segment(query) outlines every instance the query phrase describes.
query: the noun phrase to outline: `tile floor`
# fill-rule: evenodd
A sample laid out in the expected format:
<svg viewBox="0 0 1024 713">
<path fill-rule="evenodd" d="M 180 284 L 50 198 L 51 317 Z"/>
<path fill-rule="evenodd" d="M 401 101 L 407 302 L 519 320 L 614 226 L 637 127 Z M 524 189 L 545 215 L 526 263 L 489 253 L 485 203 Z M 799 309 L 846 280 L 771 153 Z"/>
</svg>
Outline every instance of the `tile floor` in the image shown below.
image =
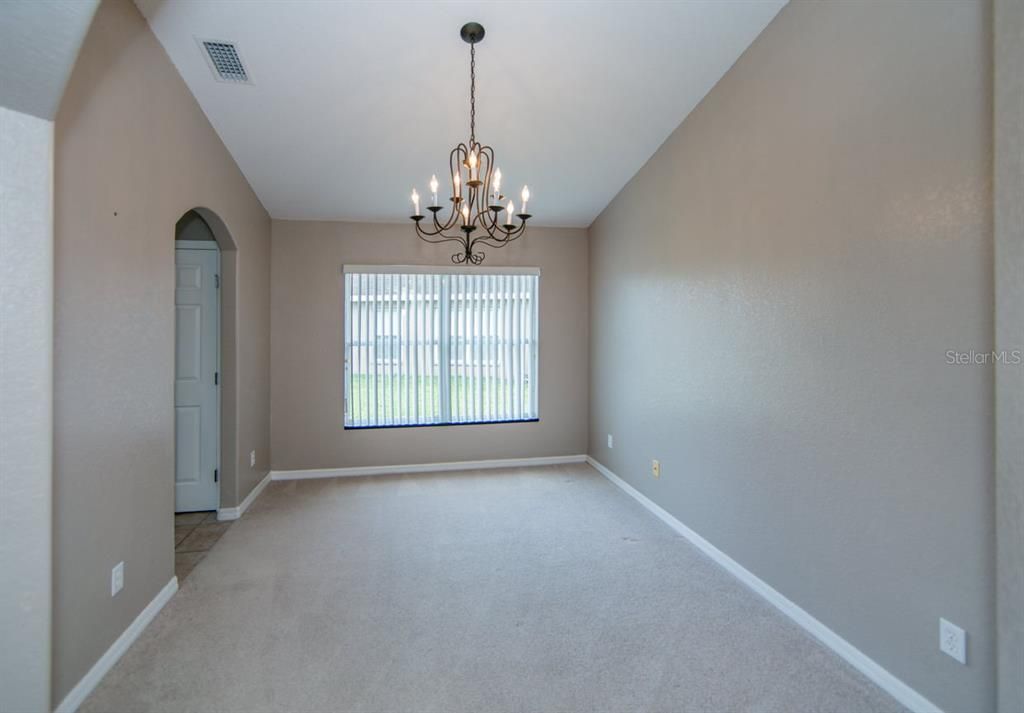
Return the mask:
<svg viewBox="0 0 1024 713">
<path fill-rule="evenodd" d="M 175 515 L 175 573 L 180 585 L 197 564 L 201 561 L 229 527 L 231 522 L 218 522 L 216 511 L 181 513 Z"/>
</svg>

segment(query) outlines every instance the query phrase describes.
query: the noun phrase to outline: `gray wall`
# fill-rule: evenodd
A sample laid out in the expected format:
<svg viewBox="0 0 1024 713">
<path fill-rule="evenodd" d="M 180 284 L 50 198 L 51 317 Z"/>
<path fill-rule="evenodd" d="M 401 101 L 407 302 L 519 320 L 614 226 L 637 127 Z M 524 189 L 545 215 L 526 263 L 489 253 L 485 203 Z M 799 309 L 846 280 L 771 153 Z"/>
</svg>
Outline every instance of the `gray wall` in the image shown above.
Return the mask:
<svg viewBox="0 0 1024 713">
<path fill-rule="evenodd" d="M 108 0 L 100 6 L 71 77 L 56 120 L 55 206 L 54 523 L 54 703 L 59 701 L 173 576 L 174 444 L 173 395 L 173 278 L 175 222 L 188 210 L 201 205 L 221 218 L 235 245 L 234 295 L 224 295 L 224 307 L 232 309 L 237 342 L 237 390 L 222 393 L 237 409 L 237 482 L 223 482 L 231 504 L 244 497 L 269 468 L 269 218 L 132 2 Z M 109 590 L 110 567 L 125 561 L 125 589 L 112 599 Z M 257 468 L 249 468 L 248 451 L 257 450 Z"/>
<path fill-rule="evenodd" d="M 190 210 L 181 217 L 177 222 L 175 228 L 175 240 L 198 241 L 214 241 L 216 240 L 210 228 L 199 214 L 192 210 Z"/>
<path fill-rule="evenodd" d="M 993 296 L 991 18 L 987 2 L 791 2 L 590 228 L 591 342 L 590 453 L 635 487 L 928 698 L 951 712 L 994 708 L 993 375 L 991 367 L 946 365 L 946 350 L 991 350 L 993 342 Z M 967 629 L 969 665 L 963 667 L 937 650 L 940 615 Z M 661 480 L 650 477 L 650 459 L 662 460 Z"/>
<path fill-rule="evenodd" d="M 1024 348 L 1024 175 L 1024 4 L 1019 0 L 997 0 L 994 4 L 994 135 L 994 202 L 996 305 L 996 350 L 1011 350 Z M 1024 372 L 1018 364 L 997 367 L 996 384 L 997 535 L 998 665 L 999 710 L 1008 713 L 1024 711 L 1024 543 Z"/>
<path fill-rule="evenodd" d="M 587 238 L 584 229 L 530 229 L 525 237 L 503 249 L 487 249 L 486 264 L 541 267 L 540 403 L 541 421 L 536 423 L 343 431 L 343 405 L 342 264 L 395 264 L 450 265 L 451 246 L 431 246 L 416 239 L 411 225 L 290 221 L 274 221 L 272 229 L 272 446 L 274 470 L 406 464 L 586 453 L 587 440 L 588 336 Z"/>
<path fill-rule="evenodd" d="M 0 359 L 0 581 L 0 711 L 41 711 L 50 709 L 51 616 L 52 420 L 53 232 L 53 121 L 0 107 Z"/>
<path fill-rule="evenodd" d="M 6 0 L 0 10 L 0 284 L 0 554 L 0 711 L 42 711 L 51 709 L 52 590 L 53 332 L 53 222 L 54 118 L 68 78 L 98 1 Z"/>
</svg>

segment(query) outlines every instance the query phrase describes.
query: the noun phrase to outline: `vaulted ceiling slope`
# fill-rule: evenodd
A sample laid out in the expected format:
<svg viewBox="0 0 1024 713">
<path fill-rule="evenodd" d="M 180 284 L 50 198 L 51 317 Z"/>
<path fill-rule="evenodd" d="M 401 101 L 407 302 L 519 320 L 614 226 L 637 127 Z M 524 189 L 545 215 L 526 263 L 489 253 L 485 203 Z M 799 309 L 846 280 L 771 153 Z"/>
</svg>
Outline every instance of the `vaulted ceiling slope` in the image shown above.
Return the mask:
<svg viewBox="0 0 1024 713">
<path fill-rule="evenodd" d="M 531 212 L 537 225 L 586 227 L 707 93 L 785 4 L 785 0 L 723 0 L 551 2 L 360 2 L 289 0 L 239 2 L 136 0 L 155 33 L 268 211 L 274 218 L 397 222 L 410 215 L 409 193 L 415 185 L 423 196 L 432 172 L 443 179 L 451 146 L 468 139 L 469 47 L 458 37 L 462 23 L 478 20 L 487 32 L 477 51 L 477 138 L 494 147 L 507 194 L 517 195 L 524 182 L 532 189 Z M 235 84 L 216 81 L 201 48 L 201 39 L 235 42 L 253 83 Z"/>
<path fill-rule="evenodd" d="M 48 120 L 55 117 L 67 81 L 99 0 L 3 0 L 0 4 L 0 106 Z"/>
</svg>

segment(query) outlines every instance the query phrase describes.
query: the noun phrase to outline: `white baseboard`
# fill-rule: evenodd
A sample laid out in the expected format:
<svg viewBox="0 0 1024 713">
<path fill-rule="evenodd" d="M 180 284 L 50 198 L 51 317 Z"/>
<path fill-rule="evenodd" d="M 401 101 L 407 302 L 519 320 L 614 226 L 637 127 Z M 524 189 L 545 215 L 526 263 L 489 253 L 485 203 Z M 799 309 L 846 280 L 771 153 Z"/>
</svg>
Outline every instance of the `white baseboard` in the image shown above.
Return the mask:
<svg viewBox="0 0 1024 713">
<path fill-rule="evenodd" d="M 292 480 L 318 478 L 346 477 L 412 473 L 504 468 L 549 465 L 586 462 L 588 456 L 584 455 L 500 459 L 383 466 L 374 466 L 320 469 L 271 471 L 272 480 Z"/>
<path fill-rule="evenodd" d="M 258 483 L 238 507 L 224 508 L 219 508 L 217 512 L 217 517 L 218 521 L 238 520 L 261 493 L 271 480 L 272 472 L 268 472 L 264 478 Z"/>
<path fill-rule="evenodd" d="M 840 636 L 634 488 L 590 456 L 573 455 L 548 457 L 504 459 L 409 465 L 280 471 L 270 471 L 237 508 L 223 508 L 218 511 L 218 520 L 228 520 L 240 517 L 271 480 L 282 480 L 502 468 L 587 462 L 605 477 L 747 586 L 770 603 L 909 709 L 919 713 L 942 713 L 941 709 Z M 173 577 L 58 705 L 54 713 L 74 713 L 179 588 L 177 578 Z"/>
<path fill-rule="evenodd" d="M 54 713 L 74 713 L 84 701 L 175 593 L 178 588 L 177 576 L 169 581 L 83 677 L 71 690 L 56 708 Z"/>
<path fill-rule="evenodd" d="M 674 517 L 589 455 L 586 461 L 605 477 L 747 586 L 770 603 L 909 709 L 918 713 L 942 713 L 940 708 L 891 673 L 807 612 Z"/>
</svg>

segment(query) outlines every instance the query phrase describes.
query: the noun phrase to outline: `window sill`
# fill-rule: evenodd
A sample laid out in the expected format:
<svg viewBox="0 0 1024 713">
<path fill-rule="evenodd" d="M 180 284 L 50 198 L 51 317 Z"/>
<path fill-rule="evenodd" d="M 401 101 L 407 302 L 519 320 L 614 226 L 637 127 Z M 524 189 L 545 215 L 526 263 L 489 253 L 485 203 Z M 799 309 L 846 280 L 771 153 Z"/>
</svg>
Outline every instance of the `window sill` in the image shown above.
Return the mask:
<svg viewBox="0 0 1024 713">
<path fill-rule="evenodd" d="M 442 423 L 406 424 L 361 426 L 344 426 L 344 430 L 370 430 L 389 429 L 412 428 L 425 428 L 459 426 L 474 426 L 504 424 L 535 423 L 539 422 L 540 418 L 533 418 L 531 419 L 523 419 L 488 421 L 456 422 Z"/>
</svg>

